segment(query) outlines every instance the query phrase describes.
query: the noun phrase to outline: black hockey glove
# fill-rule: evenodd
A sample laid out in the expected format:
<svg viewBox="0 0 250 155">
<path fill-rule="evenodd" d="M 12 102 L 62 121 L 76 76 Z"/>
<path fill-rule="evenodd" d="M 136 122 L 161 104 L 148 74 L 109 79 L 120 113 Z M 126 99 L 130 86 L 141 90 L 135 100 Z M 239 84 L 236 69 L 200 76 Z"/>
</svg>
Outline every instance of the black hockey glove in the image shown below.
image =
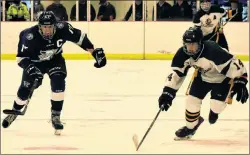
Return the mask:
<svg viewBox="0 0 250 155">
<path fill-rule="evenodd" d="M 106 60 L 107 62 L 105 55 L 105 54 L 102 48 L 97 48 L 93 51 L 92 56 L 94 57 L 96 61 L 97 62 L 93 65 L 97 68 L 100 68 L 106 65 Z"/>
<path fill-rule="evenodd" d="M 26 67 L 24 71 L 28 74 L 28 76 L 33 80 L 37 79 L 38 80 L 36 88 L 38 88 L 42 83 L 43 78 L 43 74 L 41 72 L 34 64 L 30 64 L 27 68 Z"/>
<path fill-rule="evenodd" d="M 236 100 L 239 102 L 240 100 L 243 105 L 247 100 L 249 96 L 248 89 L 247 91 L 246 85 L 248 82 L 247 78 L 243 77 L 239 77 L 241 78 L 236 78 L 234 79 L 234 83 L 233 87 L 231 91 L 231 96 L 233 99 L 233 96 L 237 94 Z"/>
<path fill-rule="evenodd" d="M 172 100 L 175 98 L 177 90 L 175 90 L 169 87 L 164 87 L 163 92 L 159 98 L 158 103 L 159 101 L 159 107 L 160 109 L 163 105 L 164 108 L 161 110 L 165 111 L 163 110 L 167 111 L 172 104 Z"/>
</svg>

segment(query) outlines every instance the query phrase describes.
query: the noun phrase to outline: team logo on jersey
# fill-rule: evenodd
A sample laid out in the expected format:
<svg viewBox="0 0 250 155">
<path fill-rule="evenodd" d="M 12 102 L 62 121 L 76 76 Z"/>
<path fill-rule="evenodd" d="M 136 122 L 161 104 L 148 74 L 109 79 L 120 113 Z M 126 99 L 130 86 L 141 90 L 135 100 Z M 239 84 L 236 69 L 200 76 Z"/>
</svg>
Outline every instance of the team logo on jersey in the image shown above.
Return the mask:
<svg viewBox="0 0 250 155">
<path fill-rule="evenodd" d="M 206 21 L 206 25 L 211 25 L 212 22 L 210 18 L 209 17 Z"/>
<path fill-rule="evenodd" d="M 37 56 L 41 59 L 39 60 L 48 60 L 52 59 L 54 55 L 57 51 L 57 49 L 50 49 L 52 50 L 48 50 L 42 51 L 41 49 L 40 54 L 42 54 Z"/>
<path fill-rule="evenodd" d="M 57 23 L 57 27 L 60 29 L 62 29 L 64 26 L 64 24 L 62 23 Z"/>
<path fill-rule="evenodd" d="M 197 68 L 199 72 L 202 72 L 200 73 L 204 75 L 205 74 L 213 68 L 209 68 L 205 69 L 200 67 L 196 65 L 193 65 L 193 66 L 196 70 Z"/>
<path fill-rule="evenodd" d="M 27 39 L 28 40 L 32 40 L 34 37 L 32 33 L 28 33 L 26 37 Z"/>
</svg>

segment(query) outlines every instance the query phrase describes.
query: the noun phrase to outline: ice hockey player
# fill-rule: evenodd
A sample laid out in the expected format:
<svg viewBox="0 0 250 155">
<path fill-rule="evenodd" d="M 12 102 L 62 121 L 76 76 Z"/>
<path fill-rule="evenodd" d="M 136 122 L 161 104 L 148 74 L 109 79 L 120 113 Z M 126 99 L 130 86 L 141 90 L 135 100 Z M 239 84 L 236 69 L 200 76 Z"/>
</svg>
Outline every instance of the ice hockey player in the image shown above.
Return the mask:
<svg viewBox="0 0 250 155">
<path fill-rule="evenodd" d="M 209 120 L 210 124 L 214 124 L 217 120 L 219 115 L 225 108 L 227 104 L 225 100 L 230 91 L 232 95 L 232 97 L 237 94 L 236 100 L 241 102 L 242 104 L 246 102 L 249 96 L 246 85 L 248 81 L 247 71 L 242 62 L 233 55 L 227 52 L 216 43 L 212 41 L 202 41 L 203 37 L 201 29 L 195 27 L 191 27 L 183 34 L 183 46 L 179 48 L 172 61 L 171 67 L 172 71 L 166 79 L 166 84 L 163 90 L 162 94 L 159 98 L 159 107 L 163 107 L 163 110 L 167 111 L 172 104 L 172 101 L 175 97 L 178 90 L 181 86 L 187 74 L 190 67 L 198 68 L 198 74 L 192 83 L 190 91 L 186 101 L 186 125 L 175 132 L 176 136 L 175 140 L 186 139 L 191 138 L 204 120 L 200 115 L 201 104 L 207 93 L 211 91 Z M 234 82 L 232 88 L 229 82 L 232 78 Z"/>
<path fill-rule="evenodd" d="M 28 97 L 31 92 L 31 88 L 35 80 L 38 80 L 37 88 L 42 84 L 43 76 L 47 73 L 50 79 L 51 89 L 52 93 L 51 98 L 51 119 L 52 125 L 55 129 L 55 133 L 61 134 L 60 132 L 64 127 L 60 119 L 61 111 L 63 107 L 65 86 L 65 79 L 67 75 L 65 60 L 62 55 L 62 46 L 66 41 L 70 41 L 78 45 L 83 49 L 91 53 L 96 61 L 94 65 L 96 68 L 100 68 L 106 65 L 106 58 L 104 52 L 102 48 L 94 48 L 94 46 L 88 38 L 87 34 L 78 29 L 72 27 L 73 26 L 66 22 L 57 22 L 54 14 L 50 11 L 45 11 L 40 14 L 38 21 L 38 24 L 32 27 L 26 29 L 21 32 L 19 36 L 19 40 L 17 58 L 18 64 L 23 70 L 22 81 L 17 93 L 17 97 L 14 102 L 13 107 L 14 110 L 21 110 L 27 102 Z M 13 121 L 17 118 L 17 115 L 7 115 L 7 117 L 3 120 L 2 125 L 5 128 L 9 127 Z"/>
<path fill-rule="evenodd" d="M 226 49 L 229 50 L 228 48 L 228 44 L 225 36 L 223 32 L 223 24 L 222 17 L 224 17 L 227 13 L 223 8 L 219 8 L 221 7 L 216 5 L 211 5 L 211 0 L 200 0 L 200 10 L 194 15 L 193 22 L 196 27 L 200 27 L 203 33 L 204 38 L 202 39 L 205 40 L 209 40 L 214 41 L 220 45 L 221 47 Z"/>
</svg>

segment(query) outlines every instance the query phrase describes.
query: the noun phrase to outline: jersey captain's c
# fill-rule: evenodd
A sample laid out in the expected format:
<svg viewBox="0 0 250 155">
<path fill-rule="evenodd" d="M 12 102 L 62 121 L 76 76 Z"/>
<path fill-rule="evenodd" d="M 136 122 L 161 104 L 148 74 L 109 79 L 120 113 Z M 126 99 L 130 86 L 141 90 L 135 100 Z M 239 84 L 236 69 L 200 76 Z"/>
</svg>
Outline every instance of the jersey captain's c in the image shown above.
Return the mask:
<svg viewBox="0 0 250 155">
<path fill-rule="evenodd" d="M 51 40 L 47 40 L 43 38 L 39 32 L 39 29 L 38 25 L 36 25 L 30 28 L 24 30 L 20 33 L 19 38 L 18 50 L 17 57 L 20 61 L 25 58 L 29 58 L 31 61 L 35 62 L 39 62 L 46 61 L 52 59 L 55 55 L 61 56 L 63 43 L 64 44 L 66 41 L 70 41 L 78 45 L 82 48 L 86 50 L 86 48 L 92 48 L 90 47 L 86 47 L 86 44 L 84 44 L 84 38 L 88 36 L 80 30 L 72 27 L 69 23 L 65 22 L 58 22 L 56 25 L 56 31 L 53 38 Z"/>
<path fill-rule="evenodd" d="M 203 35 L 205 36 L 209 34 L 214 33 L 217 26 L 219 26 L 220 22 L 221 22 L 221 18 L 226 15 L 226 11 L 218 6 L 211 6 L 210 10 L 207 12 L 206 12 L 201 9 L 196 13 L 194 17 L 193 22 L 195 25 L 196 26 L 201 27 L 202 31 L 203 31 Z"/>
<path fill-rule="evenodd" d="M 182 84 L 187 74 L 190 67 L 193 67 L 198 70 L 201 77 L 203 81 L 210 83 L 221 83 L 226 77 L 233 79 L 241 76 L 247 73 L 246 69 L 241 61 L 231 54 L 221 48 L 219 45 L 212 41 L 204 41 L 201 52 L 196 55 L 195 58 L 187 55 L 181 47 L 177 52 L 174 57 L 171 65 L 172 71 L 169 75 L 166 80 L 166 86 L 178 90 Z"/>
</svg>

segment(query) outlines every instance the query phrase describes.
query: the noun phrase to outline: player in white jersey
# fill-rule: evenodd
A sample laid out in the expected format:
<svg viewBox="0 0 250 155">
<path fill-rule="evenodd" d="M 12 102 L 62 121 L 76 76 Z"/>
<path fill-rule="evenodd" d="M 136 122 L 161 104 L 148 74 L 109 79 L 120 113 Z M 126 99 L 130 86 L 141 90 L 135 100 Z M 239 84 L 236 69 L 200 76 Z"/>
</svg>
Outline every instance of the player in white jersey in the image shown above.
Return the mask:
<svg viewBox="0 0 250 155">
<path fill-rule="evenodd" d="M 202 39 L 205 40 L 209 40 L 209 39 L 216 42 L 217 43 L 222 47 L 228 50 L 228 45 L 227 41 L 223 32 L 223 26 L 222 17 L 226 15 L 226 11 L 218 6 L 214 5 L 212 6 L 210 0 L 200 0 L 200 10 L 196 13 L 194 17 L 193 22 L 196 27 L 200 27 L 203 33 L 204 38 Z"/>
<path fill-rule="evenodd" d="M 164 107 L 163 110 L 167 111 L 172 104 L 172 101 L 175 97 L 178 90 L 181 86 L 185 78 L 190 67 L 193 67 L 198 70 L 197 76 L 192 83 L 186 103 L 186 126 L 183 127 L 176 131 L 176 140 L 183 139 L 188 139 L 193 136 L 200 125 L 205 120 L 200 115 L 201 104 L 207 93 L 211 91 L 209 120 L 210 124 L 214 124 L 217 120 L 219 115 L 225 108 L 227 104 L 225 101 L 230 91 L 232 95 L 232 97 L 237 94 L 236 100 L 241 102 L 242 104 L 246 102 L 249 96 L 246 85 L 248 81 L 246 69 L 241 61 L 231 54 L 226 51 L 213 41 L 203 41 L 203 35 L 200 28 L 192 27 L 185 32 L 183 36 L 183 46 L 178 50 L 173 59 L 171 64 L 172 70 L 168 77 L 162 94 L 159 98 L 159 106 Z M 233 86 L 229 83 L 230 79 L 233 79 Z"/>
</svg>

